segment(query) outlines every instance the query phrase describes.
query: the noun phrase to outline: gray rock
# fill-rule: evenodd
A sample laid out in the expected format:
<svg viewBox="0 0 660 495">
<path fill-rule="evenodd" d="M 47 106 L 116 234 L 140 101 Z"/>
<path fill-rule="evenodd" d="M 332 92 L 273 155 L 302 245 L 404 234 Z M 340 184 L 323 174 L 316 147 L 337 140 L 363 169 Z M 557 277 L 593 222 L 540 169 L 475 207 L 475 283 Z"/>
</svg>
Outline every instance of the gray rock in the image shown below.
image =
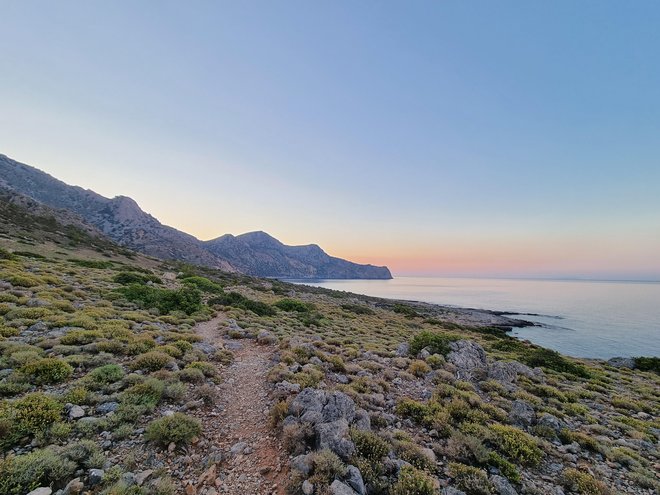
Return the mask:
<svg viewBox="0 0 660 495">
<path fill-rule="evenodd" d="M 102 415 L 104 415 L 117 410 L 119 406 L 119 402 L 107 402 L 96 406 L 96 413 Z"/>
<path fill-rule="evenodd" d="M 300 392 L 301 386 L 298 384 L 291 383 L 285 380 L 285 381 L 280 382 L 275 385 L 275 390 L 282 395 L 289 395 Z"/>
<path fill-rule="evenodd" d="M 347 468 L 347 473 L 345 479 L 346 484 L 350 486 L 358 495 L 366 495 L 366 490 L 364 482 L 361 473 L 358 468 L 350 464 Z"/>
<path fill-rule="evenodd" d="M 621 368 L 636 369 L 636 362 L 634 358 L 626 357 L 615 357 L 608 360 L 607 363 L 612 366 L 617 368 Z"/>
<path fill-rule="evenodd" d="M 205 342 L 195 342 L 197 343 L 193 343 L 193 349 L 203 352 L 203 353 L 208 355 L 212 354 L 216 352 L 216 348 L 212 344 Z"/>
<path fill-rule="evenodd" d="M 311 411 L 322 413 L 326 398 L 326 395 L 324 391 L 311 388 L 306 388 L 296 396 L 289 406 L 289 414 L 300 417 L 306 412 Z"/>
<path fill-rule="evenodd" d="M 141 471 L 135 474 L 135 479 L 136 483 L 138 486 L 142 486 L 147 479 L 153 474 L 153 470 L 150 469 L 148 470 Z"/>
<path fill-rule="evenodd" d="M 227 342 L 225 345 L 225 347 L 229 350 L 242 350 L 244 346 L 241 343 L 237 342 Z"/>
<path fill-rule="evenodd" d="M 442 490 L 442 495 L 466 495 L 466 493 L 462 491 L 452 487 L 447 487 Z"/>
<path fill-rule="evenodd" d="M 346 375 L 338 373 L 329 373 L 327 376 L 329 380 L 338 383 L 343 384 L 347 384 L 351 381 L 350 380 Z"/>
<path fill-rule="evenodd" d="M 302 484 L 302 490 L 304 495 L 312 495 L 314 492 L 314 487 L 312 483 L 307 480 L 305 480 Z"/>
<path fill-rule="evenodd" d="M 232 455 L 237 455 L 242 453 L 248 448 L 248 444 L 245 442 L 238 442 L 231 447 L 230 451 Z"/>
<path fill-rule="evenodd" d="M 323 365 L 323 361 L 321 361 L 321 359 L 316 356 L 313 356 L 309 361 L 311 364 L 319 366 Z"/>
<path fill-rule="evenodd" d="M 513 402 L 509 416 L 509 421 L 516 426 L 529 427 L 534 423 L 535 417 L 535 412 L 532 406 L 526 401 L 518 399 Z"/>
<path fill-rule="evenodd" d="M 409 344 L 405 342 L 399 345 L 396 350 L 396 356 L 403 357 L 408 355 L 409 353 Z"/>
<path fill-rule="evenodd" d="M 366 410 L 362 409 L 357 409 L 355 415 L 353 425 L 357 430 L 367 431 L 371 430 L 371 426 L 370 417 Z"/>
<path fill-rule="evenodd" d="M 330 487 L 330 495 L 357 495 L 355 491 L 349 486 L 345 484 L 338 480 L 334 480 Z"/>
<path fill-rule="evenodd" d="M 490 481 L 494 488 L 497 494 L 502 495 L 518 495 L 516 490 L 512 486 L 506 478 L 496 475 L 490 476 Z"/>
<path fill-rule="evenodd" d="M 68 413 L 68 417 L 70 420 L 74 420 L 79 419 L 85 416 L 85 412 L 83 408 L 81 406 L 77 405 L 73 405 L 69 408 Z"/>
<path fill-rule="evenodd" d="M 30 326 L 27 330 L 29 332 L 37 332 L 41 333 L 42 332 L 46 332 L 48 329 L 48 325 L 44 322 L 40 321 Z"/>
<path fill-rule="evenodd" d="M 75 478 L 68 483 L 64 489 L 64 495 L 77 495 L 81 493 L 84 488 L 84 484 L 80 480 L 79 478 Z"/>
<path fill-rule="evenodd" d="M 355 416 L 355 403 L 350 397 L 342 392 L 333 392 L 327 395 L 327 400 L 322 411 L 324 421 L 329 422 L 341 419 L 346 419 L 349 423 L 352 422 Z"/>
<path fill-rule="evenodd" d="M 290 461 L 290 465 L 292 469 L 298 471 L 305 476 L 309 476 L 311 474 L 313 467 L 313 455 L 310 454 L 306 455 L 300 455 L 295 457 Z"/>
<path fill-rule="evenodd" d="M 420 359 L 426 360 L 432 354 L 425 348 L 419 352 L 418 357 Z"/>
<path fill-rule="evenodd" d="M 125 472 L 121 475 L 120 479 L 122 482 L 128 486 L 132 486 L 136 484 L 135 475 L 134 473 L 130 472 Z"/>
<path fill-rule="evenodd" d="M 26 495 L 51 495 L 52 493 L 52 489 L 48 487 L 40 487 L 33 490 Z"/>
<path fill-rule="evenodd" d="M 105 475 L 104 470 L 100 469 L 90 469 L 88 473 L 88 481 L 91 486 L 94 486 L 101 483 L 103 481 L 104 473 Z"/>
<path fill-rule="evenodd" d="M 342 418 L 332 422 L 328 422 L 315 425 L 314 429 L 316 436 L 316 445 L 319 450 L 328 449 L 332 451 L 342 459 L 347 460 L 352 456 L 355 451 L 355 445 L 348 439 L 349 429 L 349 424 L 347 420 Z"/>
<path fill-rule="evenodd" d="M 451 352 L 447 356 L 447 361 L 456 367 L 456 374 L 457 378 L 471 380 L 475 375 L 475 373 L 483 372 L 487 366 L 487 359 L 485 351 L 478 343 L 468 340 L 461 340 L 450 343 Z"/>
<path fill-rule="evenodd" d="M 538 419 L 537 423 L 538 425 L 550 428 L 557 434 L 564 428 L 566 427 L 566 424 L 561 420 L 555 416 L 551 414 L 547 413 L 543 413 Z"/>
</svg>

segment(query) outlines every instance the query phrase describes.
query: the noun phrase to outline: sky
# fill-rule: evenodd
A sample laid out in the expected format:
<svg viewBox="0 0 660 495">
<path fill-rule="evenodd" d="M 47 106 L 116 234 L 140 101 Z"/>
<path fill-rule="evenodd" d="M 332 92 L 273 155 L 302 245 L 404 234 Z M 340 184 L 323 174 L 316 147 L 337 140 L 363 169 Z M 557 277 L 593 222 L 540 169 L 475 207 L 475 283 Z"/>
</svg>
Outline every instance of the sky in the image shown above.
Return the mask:
<svg viewBox="0 0 660 495">
<path fill-rule="evenodd" d="M 205 239 L 263 229 L 288 244 L 318 244 L 331 254 L 364 263 L 387 264 L 395 275 L 553 277 L 660 279 L 660 3 L 655 1 L 374 1 L 201 1 L 0 0 L 0 152 L 64 180 L 108 196 L 127 195 L 164 223 Z"/>
</svg>

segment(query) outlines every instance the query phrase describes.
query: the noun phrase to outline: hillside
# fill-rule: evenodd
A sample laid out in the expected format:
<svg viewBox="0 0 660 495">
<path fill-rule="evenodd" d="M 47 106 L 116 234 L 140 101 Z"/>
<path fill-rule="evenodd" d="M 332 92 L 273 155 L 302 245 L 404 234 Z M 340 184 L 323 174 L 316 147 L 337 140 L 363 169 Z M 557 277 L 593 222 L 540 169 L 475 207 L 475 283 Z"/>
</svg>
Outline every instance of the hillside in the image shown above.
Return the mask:
<svg viewBox="0 0 660 495">
<path fill-rule="evenodd" d="M 226 236 L 205 243 L 186 233 L 162 224 L 155 218 L 142 210 L 133 199 L 123 196 L 108 199 L 92 191 L 69 185 L 37 169 L 0 155 L 0 188 L 20 194 L 56 209 L 67 210 L 115 242 L 136 251 L 162 259 L 172 259 L 219 269 L 230 272 L 237 270 L 250 275 L 286 278 L 392 278 L 388 268 L 357 264 L 328 256 L 317 246 L 286 246 L 268 235 L 269 242 L 264 243 L 258 238 L 266 234 L 255 233 L 236 237 Z"/>
<path fill-rule="evenodd" d="M 387 268 L 370 265 L 361 265 L 327 255 L 318 245 L 292 246 L 285 245 L 265 232 L 252 232 L 237 236 L 228 234 L 204 243 L 205 247 L 212 253 L 221 256 L 243 273 L 261 277 L 310 278 L 353 279 L 365 278 L 370 279 L 389 279 L 393 277 Z"/>
<path fill-rule="evenodd" d="M 387 300 L 262 279 L 138 255 L 77 228 L 69 232 L 52 210 L 39 217 L 26 212 L 17 200 L 10 209 L 0 209 L 6 222 L 0 241 L 0 495 L 50 494 L 257 495 L 287 494 L 378 495 L 653 494 L 659 492 L 660 375 L 634 368 L 658 369 L 657 360 L 625 360 L 613 363 L 569 358 L 511 337 L 495 325 L 507 326 L 500 316 L 426 304 Z"/>
</svg>

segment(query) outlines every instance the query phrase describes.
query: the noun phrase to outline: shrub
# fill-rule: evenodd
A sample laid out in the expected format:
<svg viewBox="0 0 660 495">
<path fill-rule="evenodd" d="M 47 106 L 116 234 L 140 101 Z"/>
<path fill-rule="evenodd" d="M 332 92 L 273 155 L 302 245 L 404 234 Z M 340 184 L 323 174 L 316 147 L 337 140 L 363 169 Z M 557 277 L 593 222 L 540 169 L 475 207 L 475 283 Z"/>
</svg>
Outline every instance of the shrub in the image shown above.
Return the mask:
<svg viewBox="0 0 660 495">
<path fill-rule="evenodd" d="M 284 311 L 290 312 L 294 312 L 303 313 L 308 312 L 314 309 L 314 305 L 310 303 L 306 303 L 302 301 L 293 299 L 281 299 L 272 305 Z"/>
<path fill-rule="evenodd" d="M 343 462 L 341 460 L 335 453 L 328 449 L 324 449 L 315 453 L 312 459 L 312 475 L 310 478 L 310 482 L 315 485 L 328 486 L 335 478 L 340 478 L 346 475 L 347 469 Z"/>
<path fill-rule="evenodd" d="M 40 280 L 34 277 L 25 276 L 21 275 L 14 275 L 6 278 L 6 280 L 14 286 L 19 287 L 31 288 L 40 285 Z"/>
<path fill-rule="evenodd" d="M 76 470 L 76 463 L 61 457 L 54 448 L 50 447 L 45 449 L 39 450 L 20 456 L 9 456 L 0 462 L 0 493 L 7 495 L 23 495 L 40 486 L 44 485 L 61 484 L 73 476 Z"/>
<path fill-rule="evenodd" d="M 93 330 L 74 330 L 69 332 L 60 338 L 60 343 L 66 345 L 83 345 L 91 343 L 101 338 L 101 333 L 97 331 Z"/>
<path fill-rule="evenodd" d="M 428 407 L 424 404 L 407 398 L 400 401 L 396 406 L 396 413 L 401 416 L 409 418 L 418 423 L 421 423 L 429 413 Z"/>
<path fill-rule="evenodd" d="M 494 434 L 494 439 L 501 453 L 521 464 L 521 465 L 534 467 L 540 463 L 543 457 L 543 452 L 537 445 L 533 437 L 521 430 L 511 426 L 506 425 L 494 424 L 489 427 Z"/>
<path fill-rule="evenodd" d="M 183 279 L 182 282 L 195 288 L 203 292 L 214 293 L 218 293 L 222 292 L 222 287 L 218 284 L 204 277 L 196 276 L 191 276 Z"/>
<path fill-rule="evenodd" d="M 388 443 L 376 434 L 372 432 L 353 429 L 350 432 L 350 436 L 356 447 L 356 455 L 372 462 L 378 462 L 382 460 L 382 458 L 388 454 L 390 447 Z"/>
<path fill-rule="evenodd" d="M 485 471 L 478 468 L 458 463 L 449 463 L 449 474 L 454 480 L 457 487 L 462 490 L 471 495 L 489 495 L 492 493 L 491 488 L 492 488 Z"/>
<path fill-rule="evenodd" d="M 174 290 L 158 288 L 140 284 L 131 284 L 116 290 L 128 300 L 135 303 L 144 308 L 149 309 L 154 308 L 159 310 L 163 315 L 174 311 L 181 311 L 189 315 L 201 309 L 201 293 L 196 289 L 192 287 L 185 287 Z"/>
<path fill-rule="evenodd" d="M 417 317 L 421 315 L 411 306 L 406 304 L 398 303 L 394 305 L 393 310 L 396 313 L 401 314 L 409 318 Z"/>
<path fill-rule="evenodd" d="M 508 461 L 501 456 L 495 452 L 490 452 L 488 455 L 488 464 L 492 466 L 497 467 L 504 476 L 511 481 L 516 483 L 520 481 L 520 474 L 514 464 Z"/>
<path fill-rule="evenodd" d="M 7 250 L 3 248 L 0 248 L 0 260 L 11 260 L 15 259 L 15 257 L 12 253 Z"/>
<path fill-rule="evenodd" d="M 136 384 L 124 391 L 121 396 L 121 400 L 123 404 L 143 406 L 152 409 L 160 402 L 166 385 L 160 380 L 154 378 L 150 378 L 141 383 Z"/>
<path fill-rule="evenodd" d="M 166 446 L 174 442 L 179 447 L 185 445 L 190 444 L 193 438 L 201 434 L 201 423 L 196 419 L 181 413 L 176 413 L 171 416 L 164 417 L 153 421 L 147 426 L 145 434 L 146 439 L 155 443 L 161 446 Z"/>
<path fill-rule="evenodd" d="M 25 396 L 10 404 L 4 402 L 0 408 L 0 419 L 3 418 L 13 424 L 12 438 L 19 437 L 23 435 L 32 435 L 44 433 L 51 425 L 61 419 L 63 406 L 55 400 L 41 393 L 33 393 Z"/>
<path fill-rule="evenodd" d="M 156 371 L 161 369 L 172 362 L 173 358 L 167 354 L 157 351 L 151 351 L 137 356 L 131 365 L 131 368 L 135 370 L 138 369 L 150 371 Z"/>
<path fill-rule="evenodd" d="M 117 382 L 123 378 L 124 374 L 122 367 L 116 364 L 108 364 L 97 368 L 90 372 L 87 377 L 96 383 L 101 384 L 108 384 Z"/>
<path fill-rule="evenodd" d="M 395 442 L 395 449 L 398 456 L 403 460 L 409 463 L 419 469 L 431 472 L 435 472 L 436 468 L 435 463 L 430 456 L 425 453 L 422 448 L 411 442 L 405 441 Z"/>
<path fill-rule="evenodd" d="M 602 482 L 598 481 L 594 478 L 589 473 L 583 472 L 573 468 L 567 468 L 562 475 L 561 482 L 564 487 L 573 492 L 583 495 L 604 495 L 610 493 L 606 486 Z"/>
<path fill-rule="evenodd" d="M 431 367 L 423 360 L 413 360 L 408 368 L 408 372 L 412 374 L 417 377 L 421 377 L 425 375 L 431 371 Z"/>
<path fill-rule="evenodd" d="M 44 358 L 36 361 L 29 362 L 20 368 L 20 371 L 32 377 L 37 384 L 50 384 L 59 383 L 68 379 L 73 374 L 73 367 L 63 360 L 56 358 Z"/>
<path fill-rule="evenodd" d="M 160 279 L 154 275 L 148 274 L 144 274 L 133 272 L 121 272 L 113 277 L 113 281 L 120 284 L 125 285 L 129 285 L 134 283 L 141 284 L 146 284 L 147 282 L 158 283 L 163 283 Z"/>
<path fill-rule="evenodd" d="M 400 471 L 397 482 L 393 484 L 390 490 L 390 495 L 433 495 L 436 493 L 433 480 L 431 477 L 422 471 L 418 470 L 411 466 L 403 466 Z"/>
<path fill-rule="evenodd" d="M 656 357 L 635 357 L 635 365 L 637 369 L 644 371 L 652 371 L 660 374 L 660 358 Z"/>
<path fill-rule="evenodd" d="M 439 354 L 445 357 L 451 350 L 449 346 L 450 343 L 457 340 L 457 337 L 440 333 L 424 331 L 414 336 L 410 342 L 409 353 L 414 356 L 417 356 L 422 349 L 427 348 L 431 354 Z"/>
<path fill-rule="evenodd" d="M 304 453 L 306 449 L 307 444 L 311 442 L 314 437 L 314 433 L 311 427 L 308 423 L 293 423 L 285 426 L 282 431 L 281 438 L 282 445 L 289 454 L 296 456 Z"/>
<path fill-rule="evenodd" d="M 17 328 L 1 326 L 0 324 L 0 337 L 4 337 L 6 338 L 15 336 L 19 334 L 19 330 Z"/>
<path fill-rule="evenodd" d="M 216 375 L 216 368 L 211 364 L 207 362 L 199 361 L 194 361 L 187 365 L 185 369 L 197 369 L 201 371 L 205 377 L 212 377 Z"/>
<path fill-rule="evenodd" d="M 347 311 L 354 313 L 358 315 L 372 315 L 376 313 L 369 307 L 365 305 L 359 304 L 353 304 L 347 303 L 341 305 L 341 308 Z"/>
<path fill-rule="evenodd" d="M 198 368 L 188 368 L 190 367 L 184 369 L 179 372 L 179 377 L 182 381 L 192 383 L 202 383 L 205 379 L 204 373 Z"/>
<path fill-rule="evenodd" d="M 536 348 L 527 353 L 523 358 L 524 363 L 532 367 L 544 367 L 555 371 L 568 373 L 583 378 L 589 378 L 590 374 L 584 366 L 574 363 L 561 355 L 557 352 L 549 349 L 541 348 Z"/>
<path fill-rule="evenodd" d="M 212 298 L 207 301 L 210 306 L 220 305 L 218 306 L 231 306 L 251 311 L 260 316 L 272 316 L 276 314 L 275 309 L 267 304 L 252 300 L 235 292 L 228 292 Z"/>
<path fill-rule="evenodd" d="M 103 458 L 102 450 L 94 441 L 88 440 L 81 440 L 72 443 L 63 448 L 60 455 L 80 465 L 89 468 L 97 468 L 102 467 L 104 461 L 101 461 L 99 466 L 99 459 Z"/>
</svg>

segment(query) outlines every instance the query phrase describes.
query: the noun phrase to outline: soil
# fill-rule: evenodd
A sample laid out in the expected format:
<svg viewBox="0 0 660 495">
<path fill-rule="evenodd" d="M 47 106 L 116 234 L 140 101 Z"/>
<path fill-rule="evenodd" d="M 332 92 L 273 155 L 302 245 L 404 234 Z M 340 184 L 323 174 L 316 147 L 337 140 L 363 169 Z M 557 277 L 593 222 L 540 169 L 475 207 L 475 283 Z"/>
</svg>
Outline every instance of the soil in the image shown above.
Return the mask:
<svg viewBox="0 0 660 495">
<path fill-rule="evenodd" d="M 201 480 L 208 485 L 214 486 L 218 493 L 230 495 L 252 494 L 257 495 L 283 495 L 288 473 L 288 457 L 281 447 L 269 420 L 269 411 L 273 401 L 269 397 L 269 383 L 265 377 L 271 365 L 270 358 L 277 349 L 273 346 L 259 345 L 252 339 L 243 339 L 238 342 L 242 348 L 233 351 L 235 359 L 232 364 L 221 369 L 222 382 L 218 387 L 219 397 L 214 407 L 215 415 L 205 422 L 203 435 L 213 447 L 219 448 L 224 453 L 224 460 Z M 219 348 L 227 345 L 217 328 L 227 319 L 223 314 L 211 320 L 198 324 L 196 330 L 205 340 Z M 212 489 L 202 490 L 197 493 L 213 493 Z M 245 447 L 239 449 L 241 443 L 246 443 Z"/>
</svg>

